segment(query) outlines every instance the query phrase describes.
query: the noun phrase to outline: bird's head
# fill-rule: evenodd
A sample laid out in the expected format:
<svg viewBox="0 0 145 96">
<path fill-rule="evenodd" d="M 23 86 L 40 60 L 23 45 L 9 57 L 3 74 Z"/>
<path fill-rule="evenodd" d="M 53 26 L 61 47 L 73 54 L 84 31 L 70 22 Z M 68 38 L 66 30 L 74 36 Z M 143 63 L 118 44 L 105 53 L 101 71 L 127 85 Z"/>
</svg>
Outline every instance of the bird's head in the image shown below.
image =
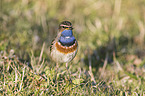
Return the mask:
<svg viewBox="0 0 145 96">
<path fill-rule="evenodd" d="M 61 22 L 59 26 L 59 30 L 62 32 L 64 30 L 73 30 L 73 28 L 71 22 L 67 21 L 62 21 L 64 22 Z"/>
</svg>

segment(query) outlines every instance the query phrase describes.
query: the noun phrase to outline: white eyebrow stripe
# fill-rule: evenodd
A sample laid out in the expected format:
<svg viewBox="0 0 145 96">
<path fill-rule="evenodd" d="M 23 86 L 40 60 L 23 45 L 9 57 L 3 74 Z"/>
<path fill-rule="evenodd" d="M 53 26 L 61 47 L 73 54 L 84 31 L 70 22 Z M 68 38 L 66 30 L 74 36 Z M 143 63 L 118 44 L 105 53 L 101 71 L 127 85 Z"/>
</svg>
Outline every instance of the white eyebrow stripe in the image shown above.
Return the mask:
<svg viewBox="0 0 145 96">
<path fill-rule="evenodd" d="M 71 26 L 61 24 L 60 26 L 71 27 L 73 26 Z"/>
</svg>

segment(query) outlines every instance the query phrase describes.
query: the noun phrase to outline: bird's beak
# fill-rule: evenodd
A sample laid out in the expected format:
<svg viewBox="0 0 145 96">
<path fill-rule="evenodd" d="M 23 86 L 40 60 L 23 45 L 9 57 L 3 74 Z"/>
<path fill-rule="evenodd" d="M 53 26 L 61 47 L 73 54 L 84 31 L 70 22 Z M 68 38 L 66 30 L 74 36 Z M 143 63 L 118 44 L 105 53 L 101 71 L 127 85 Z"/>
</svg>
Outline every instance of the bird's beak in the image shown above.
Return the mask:
<svg viewBox="0 0 145 96">
<path fill-rule="evenodd" d="M 68 27 L 68 30 L 73 30 L 73 28 L 72 27 Z"/>
</svg>

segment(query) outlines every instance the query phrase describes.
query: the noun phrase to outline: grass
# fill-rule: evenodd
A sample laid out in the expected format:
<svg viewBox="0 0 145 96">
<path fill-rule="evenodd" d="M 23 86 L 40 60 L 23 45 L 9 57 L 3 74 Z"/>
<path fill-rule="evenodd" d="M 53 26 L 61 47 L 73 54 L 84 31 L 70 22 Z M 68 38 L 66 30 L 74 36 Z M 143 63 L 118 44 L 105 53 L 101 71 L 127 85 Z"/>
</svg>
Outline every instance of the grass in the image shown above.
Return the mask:
<svg viewBox="0 0 145 96">
<path fill-rule="evenodd" d="M 0 94 L 3 95 L 51 95 L 68 95 L 95 96 L 93 95 L 102 96 L 114 95 L 121 96 L 144 96 L 145 94 L 145 46 L 145 0 L 134 0 L 133 2 L 122 0 L 49 0 L 42 0 L 44 1 L 36 0 L 1 0 L 0 19 L 1 23 L 0 24 Z M 49 47 L 52 40 L 56 35 L 59 23 L 64 20 L 68 20 L 72 22 L 74 26 L 74 34 L 78 41 L 79 45 L 79 49 L 77 55 L 73 61 L 69 65 L 69 73 L 72 80 L 73 81 L 69 80 L 69 77 L 66 71 L 65 64 L 60 64 L 59 66 L 58 73 L 55 72 L 56 64 L 50 59 L 49 54 Z"/>
</svg>

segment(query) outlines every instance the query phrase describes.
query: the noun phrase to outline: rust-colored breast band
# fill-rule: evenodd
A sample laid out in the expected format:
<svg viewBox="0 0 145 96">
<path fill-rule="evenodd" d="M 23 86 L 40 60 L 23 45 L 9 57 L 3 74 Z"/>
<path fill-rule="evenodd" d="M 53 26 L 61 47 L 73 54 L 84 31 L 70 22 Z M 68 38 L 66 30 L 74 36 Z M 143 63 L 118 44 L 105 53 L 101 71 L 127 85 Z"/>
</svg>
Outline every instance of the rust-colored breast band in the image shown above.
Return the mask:
<svg viewBox="0 0 145 96">
<path fill-rule="evenodd" d="M 63 46 L 58 42 L 56 42 L 55 45 L 56 48 L 59 52 L 67 54 L 68 53 L 70 53 L 76 51 L 76 50 L 78 46 L 76 41 L 72 46 L 69 47 Z"/>
</svg>

